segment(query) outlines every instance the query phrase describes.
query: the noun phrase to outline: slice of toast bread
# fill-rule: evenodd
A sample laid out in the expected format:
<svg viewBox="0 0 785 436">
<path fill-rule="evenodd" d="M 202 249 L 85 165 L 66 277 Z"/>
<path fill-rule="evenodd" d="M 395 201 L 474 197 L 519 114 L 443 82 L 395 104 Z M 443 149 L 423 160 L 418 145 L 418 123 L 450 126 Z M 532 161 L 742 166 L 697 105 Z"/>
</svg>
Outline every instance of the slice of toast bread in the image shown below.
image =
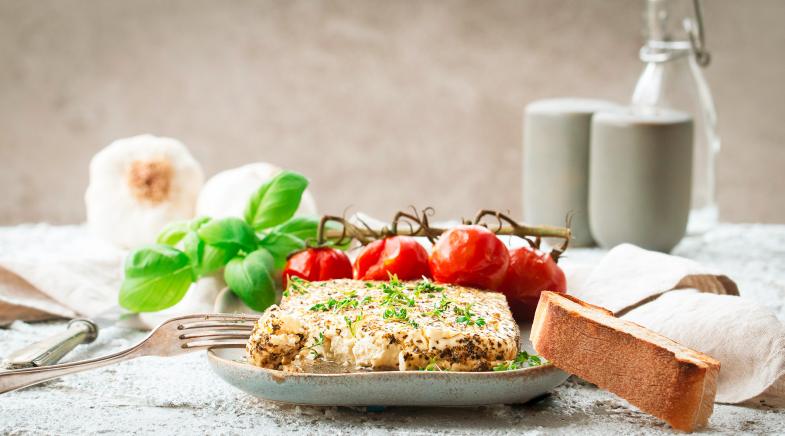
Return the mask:
<svg viewBox="0 0 785 436">
<path fill-rule="evenodd" d="M 639 325 L 614 317 L 611 312 L 567 295 L 550 292 L 542 292 L 536 311 L 530 337 L 536 351 L 555 365 L 623 398 L 640 409 L 664 420 L 675 429 L 689 431 L 705 426 L 712 412 L 720 363 L 707 355 L 694 351 Z"/>
</svg>

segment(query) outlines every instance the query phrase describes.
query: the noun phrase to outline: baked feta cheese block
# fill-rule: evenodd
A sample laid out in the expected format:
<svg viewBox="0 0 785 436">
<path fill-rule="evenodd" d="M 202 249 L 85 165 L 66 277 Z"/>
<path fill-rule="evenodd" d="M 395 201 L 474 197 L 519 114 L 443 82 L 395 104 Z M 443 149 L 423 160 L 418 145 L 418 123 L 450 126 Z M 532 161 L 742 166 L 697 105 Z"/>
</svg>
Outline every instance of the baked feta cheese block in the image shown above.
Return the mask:
<svg viewBox="0 0 785 436">
<path fill-rule="evenodd" d="M 305 362 L 321 359 L 340 364 L 351 369 L 402 370 L 433 369 L 455 371 L 488 371 L 496 365 L 515 358 L 519 348 L 519 329 L 511 314 L 504 294 L 447 284 L 437 284 L 426 280 L 401 282 L 393 277 L 389 282 L 344 280 L 309 282 L 293 277 L 279 305 L 272 305 L 257 322 L 246 347 L 249 361 L 258 366 L 299 372 Z"/>
</svg>

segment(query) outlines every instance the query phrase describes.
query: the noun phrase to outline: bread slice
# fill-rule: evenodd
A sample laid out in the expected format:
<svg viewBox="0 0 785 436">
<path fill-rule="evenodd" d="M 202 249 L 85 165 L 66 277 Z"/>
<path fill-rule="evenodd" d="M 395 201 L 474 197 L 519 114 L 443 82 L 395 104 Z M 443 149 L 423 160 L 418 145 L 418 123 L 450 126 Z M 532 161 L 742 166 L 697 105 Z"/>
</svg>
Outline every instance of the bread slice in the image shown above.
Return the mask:
<svg viewBox="0 0 785 436">
<path fill-rule="evenodd" d="M 640 409 L 664 420 L 676 429 L 688 432 L 706 425 L 712 412 L 720 363 L 713 358 L 685 347 L 639 325 L 616 318 L 612 313 L 602 308 L 588 304 L 571 296 L 550 292 L 542 292 L 536 311 L 530 337 L 536 351 L 555 365 L 623 398 Z"/>
</svg>

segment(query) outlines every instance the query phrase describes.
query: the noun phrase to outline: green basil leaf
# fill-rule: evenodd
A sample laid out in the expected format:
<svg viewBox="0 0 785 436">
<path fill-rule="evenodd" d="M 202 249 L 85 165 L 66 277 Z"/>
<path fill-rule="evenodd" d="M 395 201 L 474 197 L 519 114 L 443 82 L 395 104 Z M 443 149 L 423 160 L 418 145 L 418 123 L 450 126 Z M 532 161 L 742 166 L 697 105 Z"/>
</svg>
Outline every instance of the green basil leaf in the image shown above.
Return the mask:
<svg viewBox="0 0 785 436">
<path fill-rule="evenodd" d="M 188 256 L 195 271 L 200 272 L 201 270 L 201 265 L 205 247 L 204 243 L 195 231 L 189 231 L 183 239 L 182 247 L 185 254 Z"/>
<path fill-rule="evenodd" d="M 264 249 L 259 249 L 242 258 L 237 256 L 228 263 L 224 272 L 224 279 L 231 290 L 248 306 L 257 311 L 263 311 L 275 301 L 274 261 L 272 255 Z"/>
<path fill-rule="evenodd" d="M 202 260 L 200 266 L 200 275 L 207 275 L 216 271 L 226 266 L 227 264 L 237 253 L 237 249 L 225 249 L 209 245 L 205 245 Z"/>
<path fill-rule="evenodd" d="M 294 217 L 289 220 L 277 226 L 272 230 L 276 232 L 290 234 L 304 241 L 311 239 L 316 240 L 319 223 L 319 219 L 312 217 Z"/>
<path fill-rule="evenodd" d="M 283 171 L 260 187 L 252 196 L 245 210 L 245 220 L 257 231 L 278 225 L 286 221 L 293 216 L 299 206 L 302 195 L 308 185 L 307 179 L 300 174 L 290 171 Z"/>
<path fill-rule="evenodd" d="M 190 259 L 185 253 L 166 245 L 153 245 L 138 249 L 130 253 L 126 260 L 125 267 L 125 275 L 119 294 L 119 305 L 134 312 L 152 312 L 162 310 L 174 305 L 181 300 L 196 277 Z"/>
<path fill-rule="evenodd" d="M 316 241 L 318 233 L 319 219 L 312 217 L 293 217 L 292 219 L 272 229 L 273 232 L 287 233 L 297 237 L 307 244 L 310 241 Z M 348 242 L 338 245 L 330 241 L 325 245 L 344 250 L 349 247 L 350 242 Z M 340 229 L 340 225 L 331 221 L 326 223 L 327 229 Z"/>
<path fill-rule="evenodd" d="M 258 240 L 253 229 L 245 222 L 238 218 L 231 217 L 211 221 L 203 225 L 198 231 L 198 236 L 207 244 L 220 248 L 230 250 L 234 249 L 248 252 L 252 252 L 257 248 Z"/>
<path fill-rule="evenodd" d="M 164 226 L 157 238 L 156 243 L 173 246 L 179 243 L 185 236 L 189 230 L 189 221 L 175 221 Z"/>
<path fill-rule="evenodd" d="M 193 230 L 197 230 L 203 226 L 205 224 L 211 221 L 213 219 L 212 218 L 205 216 L 199 216 L 201 217 L 194 218 L 190 223 L 190 229 Z"/>
<path fill-rule="evenodd" d="M 293 234 L 276 231 L 270 231 L 259 241 L 259 246 L 267 250 L 273 256 L 275 268 L 278 270 L 282 269 L 285 265 L 287 258 L 292 252 L 305 248 L 306 243 L 304 241 Z"/>
<path fill-rule="evenodd" d="M 183 250 L 189 257 L 193 266 L 199 277 L 205 276 L 222 268 L 236 255 L 239 250 L 237 247 L 225 248 L 221 248 L 211 245 L 205 244 L 199 237 L 197 232 L 191 230 L 183 240 Z"/>
</svg>

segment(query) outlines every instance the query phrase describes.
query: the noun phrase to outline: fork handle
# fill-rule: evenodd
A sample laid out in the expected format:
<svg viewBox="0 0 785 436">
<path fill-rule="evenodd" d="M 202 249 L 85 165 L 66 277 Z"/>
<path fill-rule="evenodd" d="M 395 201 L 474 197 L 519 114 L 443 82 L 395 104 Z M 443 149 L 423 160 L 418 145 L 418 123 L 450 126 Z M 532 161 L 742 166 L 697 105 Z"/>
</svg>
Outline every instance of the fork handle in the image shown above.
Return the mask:
<svg viewBox="0 0 785 436">
<path fill-rule="evenodd" d="M 137 346 L 112 354 L 92 359 L 85 360 L 61 364 L 4 371 L 0 371 L 0 394 L 30 386 L 66 375 L 89 370 L 142 356 L 146 354 L 143 348 L 138 345 Z"/>
<path fill-rule="evenodd" d="M 80 344 L 92 342 L 96 338 L 98 327 L 92 322 L 85 319 L 73 319 L 68 325 L 66 330 L 17 351 L 8 356 L 5 364 L 8 369 L 17 369 L 31 367 L 37 367 L 55 364 L 66 354 Z"/>
</svg>

